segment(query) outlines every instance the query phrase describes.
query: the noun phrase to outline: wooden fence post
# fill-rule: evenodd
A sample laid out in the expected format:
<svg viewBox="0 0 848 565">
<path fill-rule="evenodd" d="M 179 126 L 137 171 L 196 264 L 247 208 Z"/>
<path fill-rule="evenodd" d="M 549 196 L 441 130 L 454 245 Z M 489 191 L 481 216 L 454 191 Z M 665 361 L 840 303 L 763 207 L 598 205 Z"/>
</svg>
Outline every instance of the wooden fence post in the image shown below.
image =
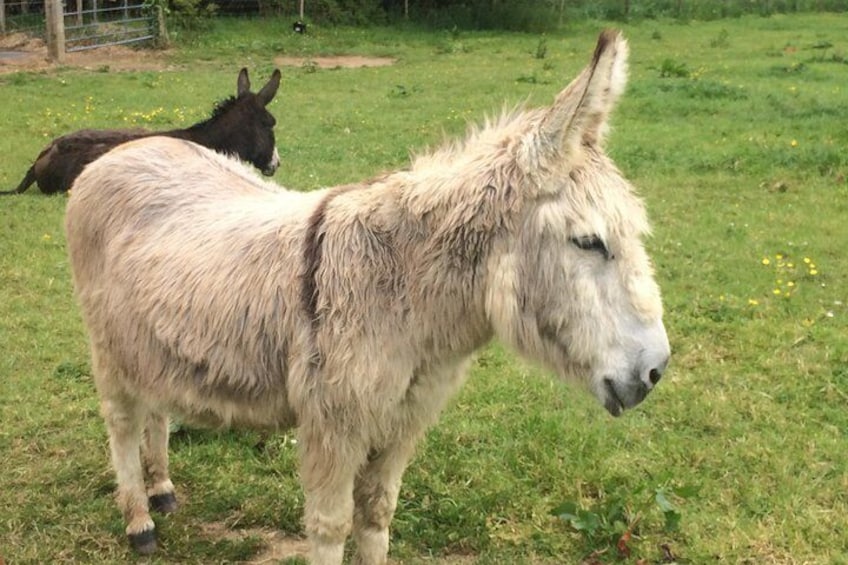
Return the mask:
<svg viewBox="0 0 848 565">
<path fill-rule="evenodd" d="M 164 10 L 160 3 L 154 6 L 155 14 L 155 23 L 156 29 L 154 33 L 156 47 L 164 49 L 170 46 L 170 41 L 167 29 Z"/>
<path fill-rule="evenodd" d="M 46 0 L 45 7 L 45 11 L 48 45 L 48 57 L 50 61 L 60 63 L 64 62 L 65 56 L 65 41 L 62 0 Z"/>
</svg>

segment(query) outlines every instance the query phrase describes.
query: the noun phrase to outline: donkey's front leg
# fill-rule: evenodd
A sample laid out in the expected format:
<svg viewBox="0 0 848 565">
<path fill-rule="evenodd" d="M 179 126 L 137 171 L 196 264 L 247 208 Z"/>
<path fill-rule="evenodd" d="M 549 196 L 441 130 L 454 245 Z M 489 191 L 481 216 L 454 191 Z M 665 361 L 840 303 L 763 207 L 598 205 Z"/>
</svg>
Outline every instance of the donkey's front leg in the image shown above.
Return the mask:
<svg viewBox="0 0 848 565">
<path fill-rule="evenodd" d="M 356 480 L 354 490 L 355 509 L 354 514 L 354 537 L 357 546 L 354 564 L 359 565 L 382 565 L 386 563 L 389 544 L 389 527 L 395 510 L 401 482 L 401 478 L 413 449 L 413 445 L 395 444 L 369 456 L 368 462 L 361 468 Z"/>
<path fill-rule="evenodd" d="M 389 527 L 394 514 L 400 489 L 402 476 L 413 453 L 422 429 L 408 437 L 398 439 L 382 449 L 371 453 L 356 478 L 354 489 L 355 508 L 353 533 L 357 546 L 354 562 L 358 565 L 382 565 L 386 563 L 389 545 Z"/>
<path fill-rule="evenodd" d="M 381 565 L 386 563 L 389 544 L 389 527 L 395 511 L 403 473 L 414 452 L 416 446 L 430 425 L 435 422 L 445 403 L 459 387 L 470 363 L 469 358 L 456 365 L 449 365 L 431 373 L 421 373 L 411 380 L 415 384 L 406 391 L 403 404 L 398 406 L 397 414 L 401 416 L 394 425 L 385 427 L 396 431 L 388 444 L 377 450 L 372 450 L 357 476 L 354 491 L 355 508 L 353 532 L 357 547 L 354 561 L 359 565 Z"/>
<path fill-rule="evenodd" d="M 323 434 L 308 435 L 301 433 L 301 478 L 305 493 L 305 527 L 310 543 L 310 565 L 342 565 L 344 545 L 352 527 L 353 511 L 353 488 L 356 471 L 365 459 L 363 451 L 352 447 L 347 438 L 328 431 Z"/>
</svg>

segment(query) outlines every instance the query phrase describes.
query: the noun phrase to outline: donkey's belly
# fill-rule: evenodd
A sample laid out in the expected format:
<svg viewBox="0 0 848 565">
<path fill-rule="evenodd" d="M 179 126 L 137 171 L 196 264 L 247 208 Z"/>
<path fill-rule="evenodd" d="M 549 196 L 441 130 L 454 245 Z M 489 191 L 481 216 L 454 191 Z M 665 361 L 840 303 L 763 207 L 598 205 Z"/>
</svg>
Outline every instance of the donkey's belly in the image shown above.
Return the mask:
<svg viewBox="0 0 848 565">
<path fill-rule="evenodd" d="M 176 415 L 184 422 L 207 428 L 225 428 L 234 427 L 238 428 L 275 429 L 293 427 L 296 423 L 296 418 L 289 406 L 284 390 L 268 391 L 259 398 L 251 395 L 231 394 L 221 390 L 209 391 L 197 388 L 173 386 L 166 398 L 158 397 L 158 403 L 166 411 Z"/>
<path fill-rule="evenodd" d="M 266 401 L 260 404 L 252 404 L 221 399 L 190 405 L 183 403 L 173 403 L 169 408 L 169 413 L 176 415 L 180 420 L 190 425 L 206 428 L 239 428 L 262 429 L 282 429 L 294 427 L 297 420 L 285 402 L 277 403 Z"/>
<path fill-rule="evenodd" d="M 135 389 L 146 403 L 163 411 L 177 415 L 185 422 L 205 427 L 220 428 L 224 427 L 277 428 L 292 427 L 295 423 L 295 416 L 289 405 L 286 387 L 286 375 L 278 371 L 268 372 L 253 370 L 246 364 L 235 362 L 230 368 L 223 367 L 218 363 L 196 363 L 164 352 L 161 347 L 160 355 L 149 357 L 147 366 L 136 374 L 129 386 Z"/>
</svg>

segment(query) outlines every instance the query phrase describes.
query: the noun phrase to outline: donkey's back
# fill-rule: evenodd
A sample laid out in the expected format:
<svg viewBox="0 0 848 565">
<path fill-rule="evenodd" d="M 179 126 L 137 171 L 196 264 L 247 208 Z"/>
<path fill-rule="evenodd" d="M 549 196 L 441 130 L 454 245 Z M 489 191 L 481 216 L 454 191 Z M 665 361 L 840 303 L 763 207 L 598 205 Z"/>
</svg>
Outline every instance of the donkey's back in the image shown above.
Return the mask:
<svg viewBox="0 0 848 565">
<path fill-rule="evenodd" d="M 120 387 L 139 400 L 205 423 L 276 426 L 293 423 L 285 398 L 287 348 L 293 342 L 291 317 L 298 315 L 296 281 L 298 260 L 286 256 L 296 252 L 314 195 L 288 192 L 259 179 L 240 164 L 183 140 L 159 137 L 127 143 L 89 165 L 75 183 L 67 208 L 68 248 L 75 285 L 98 362 L 108 365 L 96 374 L 107 375 L 111 382 L 98 382 L 98 387 Z M 231 336 L 227 342 L 216 338 L 221 334 Z"/>
<path fill-rule="evenodd" d="M 121 143 L 147 135 L 147 130 L 136 128 L 132 129 L 100 130 L 84 129 L 56 138 L 42 150 L 17 187 L 13 190 L 0 192 L 0 194 L 20 194 L 27 190 L 33 183 L 37 182 L 42 192 L 48 194 L 66 191 L 85 166 Z"/>
</svg>

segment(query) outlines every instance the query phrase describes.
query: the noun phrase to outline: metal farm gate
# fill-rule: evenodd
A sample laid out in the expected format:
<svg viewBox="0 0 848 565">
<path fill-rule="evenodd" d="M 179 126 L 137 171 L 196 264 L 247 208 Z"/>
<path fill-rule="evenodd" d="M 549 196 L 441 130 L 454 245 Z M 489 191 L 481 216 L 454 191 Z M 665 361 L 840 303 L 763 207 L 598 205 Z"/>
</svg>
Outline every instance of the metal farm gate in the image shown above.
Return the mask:
<svg viewBox="0 0 848 565">
<path fill-rule="evenodd" d="M 0 0 L 0 34 L 4 39 L 8 36 L 15 34 L 29 34 L 43 37 L 45 32 L 44 1 L 20 0 Z"/>
<path fill-rule="evenodd" d="M 71 52 L 111 45 L 118 45 L 150 41 L 154 39 L 156 31 L 156 23 L 152 10 L 148 8 L 142 0 L 66 0 L 63 16 L 65 43 L 65 50 Z"/>
<path fill-rule="evenodd" d="M 36 37 L 46 40 L 51 58 L 61 60 L 64 53 L 115 45 L 122 45 L 154 41 L 163 29 L 160 12 L 143 0 L 0 0 L 0 46 L 14 37 Z"/>
</svg>

